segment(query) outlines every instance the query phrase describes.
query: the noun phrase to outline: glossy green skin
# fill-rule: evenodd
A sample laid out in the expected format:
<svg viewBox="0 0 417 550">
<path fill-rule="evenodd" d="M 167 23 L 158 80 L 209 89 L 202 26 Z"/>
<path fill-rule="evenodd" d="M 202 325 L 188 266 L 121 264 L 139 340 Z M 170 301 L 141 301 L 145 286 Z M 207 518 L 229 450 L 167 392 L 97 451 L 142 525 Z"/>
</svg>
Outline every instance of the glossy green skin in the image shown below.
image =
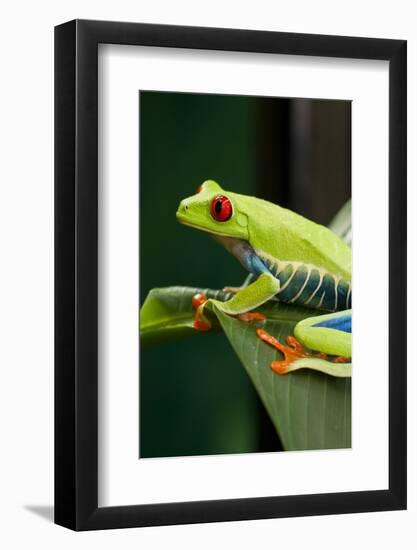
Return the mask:
<svg viewBox="0 0 417 550">
<path fill-rule="evenodd" d="M 262 251 L 279 260 L 301 262 L 314 265 L 349 281 L 351 280 L 351 248 L 330 230 L 282 207 L 254 197 L 242 195 L 223 190 L 215 181 L 207 180 L 201 187 L 198 193 L 181 201 L 177 213 L 177 218 L 179 222 L 215 235 L 241 239 L 248 242 L 255 252 Z M 332 329 L 314 328 L 315 318 L 303 320 L 296 326 L 295 335 L 302 342 L 314 349 L 326 353 L 351 357 L 351 334 Z M 273 297 L 279 291 L 279 281 L 270 274 L 262 274 L 249 286 L 240 290 L 232 299 L 225 303 L 215 301 L 216 307 L 229 314 L 238 314 L 252 310 Z M 210 211 L 212 200 L 219 194 L 227 196 L 231 200 L 233 207 L 233 214 L 229 221 L 222 222 L 216 221 L 211 215 Z M 303 359 L 303 366 L 297 368 L 311 368 L 328 372 L 328 361 Z M 338 372 L 345 372 L 344 376 L 350 376 L 350 365 L 337 365 Z M 341 312 L 329 315 L 338 316 Z M 318 363 L 327 363 L 326 367 Z"/>
<path fill-rule="evenodd" d="M 181 201 L 176 217 L 180 222 L 214 234 L 238 238 L 248 241 L 255 251 L 261 250 L 280 260 L 300 261 L 322 267 L 336 275 L 342 276 L 347 280 L 351 280 L 351 249 L 340 238 L 327 228 L 311 221 L 289 210 L 258 198 L 238 194 L 223 190 L 216 182 L 209 180 L 204 183 L 200 192 Z M 233 217 L 225 222 L 217 222 L 210 214 L 211 200 L 218 194 L 226 195 L 233 203 Z"/>
</svg>

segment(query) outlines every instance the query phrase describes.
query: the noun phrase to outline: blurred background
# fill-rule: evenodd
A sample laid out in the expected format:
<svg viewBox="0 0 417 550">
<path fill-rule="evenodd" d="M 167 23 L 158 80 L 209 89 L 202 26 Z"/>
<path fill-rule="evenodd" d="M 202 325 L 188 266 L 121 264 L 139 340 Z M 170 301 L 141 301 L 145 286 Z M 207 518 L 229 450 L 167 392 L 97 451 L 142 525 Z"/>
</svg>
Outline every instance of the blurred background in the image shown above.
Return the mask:
<svg viewBox="0 0 417 550">
<path fill-rule="evenodd" d="M 207 234 L 178 224 L 175 215 L 178 204 L 185 197 L 191 195 L 205 179 L 214 179 L 226 190 L 257 196 L 291 209 L 326 226 L 351 194 L 351 101 L 251 97 L 159 92 L 140 92 L 140 300 L 141 306 L 151 288 L 178 285 L 215 288 L 240 285 L 247 275 L 241 265 Z M 247 375 L 225 337 L 220 333 L 206 333 L 187 340 L 167 342 L 140 350 L 140 458 L 211 454 L 279 451 L 282 445 Z"/>
</svg>

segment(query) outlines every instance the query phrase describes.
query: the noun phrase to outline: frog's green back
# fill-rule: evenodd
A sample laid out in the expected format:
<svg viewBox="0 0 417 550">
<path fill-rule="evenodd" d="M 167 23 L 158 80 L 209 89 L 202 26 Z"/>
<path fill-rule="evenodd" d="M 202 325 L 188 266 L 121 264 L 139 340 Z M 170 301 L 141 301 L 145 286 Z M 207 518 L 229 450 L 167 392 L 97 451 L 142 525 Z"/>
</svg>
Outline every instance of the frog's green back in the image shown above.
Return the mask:
<svg viewBox="0 0 417 550">
<path fill-rule="evenodd" d="M 176 215 L 180 222 L 210 233 L 248 241 L 255 251 L 261 251 L 279 260 L 299 262 L 314 265 L 346 280 L 351 281 L 351 248 L 330 230 L 291 211 L 256 197 L 242 195 L 224 190 L 215 181 L 209 180 L 204 182 L 197 193 L 181 201 Z M 221 220 L 214 219 L 211 213 L 211 204 L 220 197 L 227 197 L 232 203 L 233 215 Z"/>
<path fill-rule="evenodd" d="M 294 212 L 258 198 L 239 195 L 225 190 L 225 194 L 231 198 L 235 208 L 248 219 L 248 240 L 255 250 L 261 250 L 280 260 L 293 261 L 300 261 L 322 267 L 331 272 L 351 281 L 351 248 L 335 234 L 325 227 L 303 217 Z"/>
</svg>

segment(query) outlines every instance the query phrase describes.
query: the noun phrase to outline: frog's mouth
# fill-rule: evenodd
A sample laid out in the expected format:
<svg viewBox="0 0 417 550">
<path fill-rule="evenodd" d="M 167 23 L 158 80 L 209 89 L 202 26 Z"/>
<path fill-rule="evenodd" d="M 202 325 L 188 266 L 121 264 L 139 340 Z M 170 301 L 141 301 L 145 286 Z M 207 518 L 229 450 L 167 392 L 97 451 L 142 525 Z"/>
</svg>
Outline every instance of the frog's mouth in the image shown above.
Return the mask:
<svg viewBox="0 0 417 550">
<path fill-rule="evenodd" d="M 182 224 L 208 233 L 218 242 L 231 254 L 237 259 L 246 270 L 255 275 L 258 275 L 263 272 L 268 271 L 265 265 L 247 240 L 240 238 L 233 237 L 224 233 L 214 231 L 213 228 L 205 228 L 196 222 L 194 225 L 192 217 L 188 214 L 186 214 L 186 206 L 182 203 L 181 203 L 176 213 L 177 220 Z"/>
<path fill-rule="evenodd" d="M 217 232 L 212 229 L 206 228 L 201 225 L 197 223 L 192 223 L 192 220 L 189 215 L 184 215 L 179 209 L 176 213 L 176 217 L 177 221 L 183 225 L 206 232 L 213 236 L 216 236 L 228 238 L 232 238 L 225 233 Z"/>
</svg>

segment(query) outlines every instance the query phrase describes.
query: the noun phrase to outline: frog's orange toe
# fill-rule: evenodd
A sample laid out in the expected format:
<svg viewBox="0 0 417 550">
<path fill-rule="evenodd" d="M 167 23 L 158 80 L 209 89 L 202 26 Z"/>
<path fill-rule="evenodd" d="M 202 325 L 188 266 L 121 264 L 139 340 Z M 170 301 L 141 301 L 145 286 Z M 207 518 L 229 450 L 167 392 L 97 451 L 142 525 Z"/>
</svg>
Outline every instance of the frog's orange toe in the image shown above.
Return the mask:
<svg viewBox="0 0 417 550">
<path fill-rule="evenodd" d="M 192 298 L 192 307 L 196 310 L 193 325 L 194 329 L 202 332 L 206 332 L 211 329 L 211 325 L 207 321 L 204 316 L 203 312 L 204 310 L 204 306 L 208 299 L 206 295 L 202 293 L 196 293 Z"/>
<path fill-rule="evenodd" d="M 349 363 L 351 362 L 351 358 L 342 356 L 337 356 L 339 357 L 334 358 L 333 362 L 336 363 Z"/>
<path fill-rule="evenodd" d="M 293 336 L 288 336 L 286 340 L 287 343 L 289 347 L 293 350 L 298 353 L 303 353 L 304 351 L 302 346 L 298 340 Z"/>
<path fill-rule="evenodd" d="M 240 314 L 234 316 L 241 321 L 248 322 L 262 321 L 266 320 L 266 316 L 260 313 L 256 312 L 248 312 Z"/>
<path fill-rule="evenodd" d="M 200 306 L 204 304 L 208 299 L 206 295 L 202 293 L 196 293 L 192 298 L 192 304 L 193 308 L 197 310 Z"/>
<path fill-rule="evenodd" d="M 270 366 L 273 371 L 278 374 L 282 375 L 287 373 L 288 371 L 289 363 L 286 361 L 273 361 Z"/>
<path fill-rule="evenodd" d="M 193 323 L 193 327 L 197 330 L 203 332 L 205 332 L 210 331 L 211 327 L 209 325 L 204 319 L 205 318 L 198 318 L 197 315 L 196 316 Z"/>
<path fill-rule="evenodd" d="M 281 361 L 273 361 L 270 366 L 272 370 L 278 374 L 285 374 L 288 372 L 288 368 L 291 363 L 299 359 L 306 358 L 318 358 L 327 359 L 327 355 L 322 353 L 318 354 L 313 354 L 306 352 L 300 342 L 294 336 L 288 336 L 286 340 L 287 345 L 283 344 L 263 329 L 257 329 L 256 333 L 259 338 L 279 351 L 284 355 L 284 359 Z"/>
</svg>

